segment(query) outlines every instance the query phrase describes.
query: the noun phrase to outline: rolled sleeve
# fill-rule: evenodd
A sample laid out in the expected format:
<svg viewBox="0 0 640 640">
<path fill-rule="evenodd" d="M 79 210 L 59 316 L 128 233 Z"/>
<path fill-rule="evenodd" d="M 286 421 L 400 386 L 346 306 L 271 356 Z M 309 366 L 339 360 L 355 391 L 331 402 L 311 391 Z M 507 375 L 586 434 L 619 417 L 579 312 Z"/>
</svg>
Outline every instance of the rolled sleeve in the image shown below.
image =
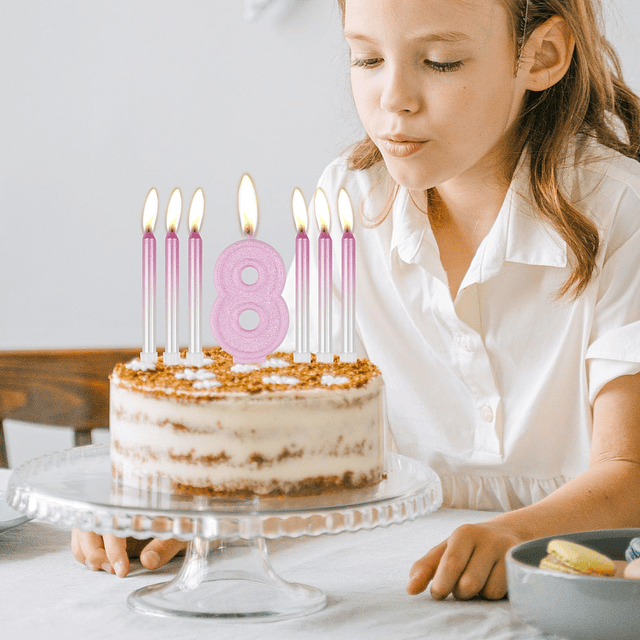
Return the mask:
<svg viewBox="0 0 640 640">
<path fill-rule="evenodd" d="M 640 232 L 636 232 L 625 242 L 604 263 L 599 280 L 599 289 L 590 341 L 586 354 L 589 391 L 589 399 L 592 404 L 600 391 L 608 382 L 615 378 L 640 372 Z"/>
</svg>

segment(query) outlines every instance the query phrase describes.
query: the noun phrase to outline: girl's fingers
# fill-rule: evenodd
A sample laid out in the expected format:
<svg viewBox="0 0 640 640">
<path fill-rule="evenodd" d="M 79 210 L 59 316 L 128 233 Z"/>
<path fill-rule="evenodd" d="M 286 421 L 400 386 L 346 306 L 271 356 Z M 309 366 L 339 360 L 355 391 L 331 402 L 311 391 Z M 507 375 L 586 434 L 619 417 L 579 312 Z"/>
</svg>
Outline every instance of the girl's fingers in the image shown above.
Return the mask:
<svg viewBox="0 0 640 640">
<path fill-rule="evenodd" d="M 464 525 L 456 530 L 447 541 L 447 545 L 433 577 L 430 592 L 432 597 L 437 600 L 442 600 L 452 593 L 462 575 L 465 571 L 475 548 L 476 539 L 467 529 L 468 525 Z"/>
<path fill-rule="evenodd" d="M 119 538 L 112 535 L 105 535 L 103 539 L 104 546 L 109 565 L 114 573 L 119 577 L 125 577 L 129 572 L 130 567 L 127 552 L 127 540 L 124 538 Z M 104 566 L 103 569 L 107 570 Z"/>
<path fill-rule="evenodd" d="M 494 566 L 490 573 L 488 578 L 483 588 L 480 592 L 481 596 L 487 599 L 496 600 L 506 597 L 508 591 L 506 575 L 506 563 L 504 555 Z"/>
<path fill-rule="evenodd" d="M 80 535 L 82 532 L 76 528 L 72 529 L 71 546 L 74 557 L 77 561 L 83 564 L 85 563 L 85 557 L 82 551 L 80 540 Z"/>
<path fill-rule="evenodd" d="M 500 556 L 496 554 L 496 547 L 486 544 L 478 544 L 474 548 L 466 567 L 453 587 L 451 591 L 456 599 L 463 600 L 468 600 L 478 595 L 482 590 L 486 588 L 488 580 L 493 573 L 496 563 L 500 560 Z"/>
<path fill-rule="evenodd" d="M 406 588 L 407 592 L 411 595 L 415 595 L 424 591 L 433 577 L 438 567 L 440 561 L 446 549 L 448 541 L 444 541 L 429 551 L 425 556 L 414 563 L 410 572 L 410 580 Z"/>
<path fill-rule="evenodd" d="M 79 556 L 83 557 L 85 565 L 95 572 L 103 569 L 111 573 L 111 566 L 108 561 L 104 546 L 103 537 L 93 532 L 84 532 L 78 531 L 77 533 L 79 548 Z"/>
<path fill-rule="evenodd" d="M 166 540 L 154 539 L 145 547 L 140 556 L 140 561 L 144 567 L 151 570 L 161 567 L 174 557 L 177 553 L 186 547 L 187 543 L 179 540 L 172 539 Z"/>
</svg>

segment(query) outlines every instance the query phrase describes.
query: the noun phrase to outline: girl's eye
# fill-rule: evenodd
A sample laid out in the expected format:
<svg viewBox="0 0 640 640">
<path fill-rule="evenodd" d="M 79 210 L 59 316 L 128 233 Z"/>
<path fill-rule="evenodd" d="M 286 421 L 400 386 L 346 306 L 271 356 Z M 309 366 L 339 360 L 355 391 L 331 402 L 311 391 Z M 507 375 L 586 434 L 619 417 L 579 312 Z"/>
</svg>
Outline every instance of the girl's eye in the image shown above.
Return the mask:
<svg viewBox="0 0 640 640">
<path fill-rule="evenodd" d="M 375 66 L 382 60 L 378 58 L 373 58 L 371 59 L 356 59 L 352 60 L 351 65 L 357 67 L 370 68 Z"/>
<path fill-rule="evenodd" d="M 424 60 L 425 64 L 432 69 L 437 72 L 442 73 L 452 72 L 457 70 L 463 65 L 463 61 L 449 62 L 437 62 L 429 60 Z"/>
</svg>

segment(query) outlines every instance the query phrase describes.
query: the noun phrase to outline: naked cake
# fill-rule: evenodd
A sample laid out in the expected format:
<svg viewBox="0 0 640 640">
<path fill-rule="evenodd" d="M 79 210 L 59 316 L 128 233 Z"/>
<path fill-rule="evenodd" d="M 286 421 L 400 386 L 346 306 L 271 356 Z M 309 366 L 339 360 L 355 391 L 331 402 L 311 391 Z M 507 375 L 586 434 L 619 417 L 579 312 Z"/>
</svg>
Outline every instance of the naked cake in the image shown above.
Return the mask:
<svg viewBox="0 0 640 640">
<path fill-rule="evenodd" d="M 232 357 L 220 348 L 205 350 L 205 364 L 198 368 L 183 365 L 146 364 L 137 360 L 117 365 L 111 376 L 110 404 L 111 459 L 113 477 L 124 483 L 161 478 L 173 491 L 194 494 L 239 496 L 254 495 L 306 495 L 337 489 L 364 487 L 379 481 L 383 472 L 383 381 L 379 371 L 369 360 L 361 359 L 354 363 L 294 363 L 290 353 L 276 352 L 262 365 L 234 365 Z"/>
</svg>

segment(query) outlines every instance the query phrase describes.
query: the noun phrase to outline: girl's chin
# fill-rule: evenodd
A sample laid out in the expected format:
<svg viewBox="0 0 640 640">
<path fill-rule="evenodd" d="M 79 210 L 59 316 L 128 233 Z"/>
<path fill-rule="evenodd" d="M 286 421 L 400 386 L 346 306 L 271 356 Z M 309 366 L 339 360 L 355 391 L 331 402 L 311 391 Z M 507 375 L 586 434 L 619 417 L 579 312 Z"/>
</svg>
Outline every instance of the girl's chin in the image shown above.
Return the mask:
<svg viewBox="0 0 640 640">
<path fill-rule="evenodd" d="M 433 176 L 420 175 L 420 173 L 415 171 L 401 170 L 397 167 L 390 166 L 388 162 L 386 165 L 390 175 L 400 186 L 412 191 L 424 191 L 440 184 L 440 182 L 436 181 Z"/>
<path fill-rule="evenodd" d="M 426 167 L 424 159 L 421 163 L 410 162 L 411 159 L 401 160 L 394 158 L 383 156 L 388 171 L 392 178 L 401 186 L 412 191 L 425 191 L 443 184 L 454 177 L 455 173 L 442 171 L 442 166 L 437 173 L 428 168 L 439 166 L 437 162 L 429 163 Z"/>
</svg>

